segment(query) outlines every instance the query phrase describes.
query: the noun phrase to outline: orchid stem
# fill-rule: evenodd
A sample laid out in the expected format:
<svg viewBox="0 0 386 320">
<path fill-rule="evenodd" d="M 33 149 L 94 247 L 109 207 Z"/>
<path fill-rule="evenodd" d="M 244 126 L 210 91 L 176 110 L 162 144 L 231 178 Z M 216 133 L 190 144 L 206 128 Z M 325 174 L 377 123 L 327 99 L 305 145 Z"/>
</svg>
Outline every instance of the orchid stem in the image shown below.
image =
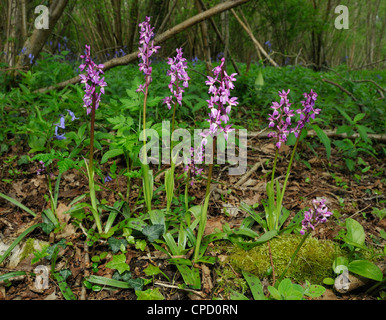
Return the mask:
<svg viewBox="0 0 386 320">
<path fill-rule="evenodd" d="M 305 233 L 293 254 L 290 259 L 288 263 L 286 268 L 280 276 L 277 282 L 278 283 L 280 283 L 284 277 L 291 265 L 295 257 L 302 246 L 310 234 L 310 232 L 306 233 Z"/>
<path fill-rule="evenodd" d="M 103 232 L 99 215 L 97 205 L 95 189 L 94 180 L 93 156 L 94 150 L 94 131 L 95 115 L 95 111 L 96 99 L 95 94 L 94 92 L 92 100 L 91 118 L 90 139 L 89 170 L 88 168 L 89 178 L 89 184 L 91 204 L 93 209 L 92 211 L 97 227 L 99 234 L 103 233 Z"/>
</svg>

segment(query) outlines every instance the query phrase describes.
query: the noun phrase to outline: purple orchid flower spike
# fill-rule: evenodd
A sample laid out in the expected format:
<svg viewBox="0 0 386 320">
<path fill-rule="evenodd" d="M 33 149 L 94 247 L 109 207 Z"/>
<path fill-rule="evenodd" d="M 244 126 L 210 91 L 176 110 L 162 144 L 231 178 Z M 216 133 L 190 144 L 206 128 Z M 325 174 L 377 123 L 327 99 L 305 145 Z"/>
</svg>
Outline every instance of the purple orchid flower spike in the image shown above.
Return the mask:
<svg viewBox="0 0 386 320">
<path fill-rule="evenodd" d="M 176 57 L 167 59 L 171 69 L 167 71 L 167 75 L 171 77 L 171 80 L 168 86 L 170 90 L 173 95 L 168 97 L 165 97 L 163 101 L 167 106 L 170 111 L 171 108 L 176 102 L 181 105 L 182 103 L 182 94 L 184 91 L 183 87 L 186 88 L 188 87 L 188 82 L 190 79 L 186 71 L 187 63 L 186 59 L 182 57 L 183 53 L 181 48 L 176 50 L 177 54 Z M 173 96 L 174 96 L 176 101 L 173 101 Z M 182 81 L 182 86 L 181 88 L 181 83 Z"/>
<path fill-rule="evenodd" d="M 205 83 L 209 86 L 208 93 L 212 95 L 208 101 L 207 99 L 208 107 L 210 110 L 208 121 L 210 125 L 209 130 L 202 135 L 204 138 L 201 144 L 205 144 L 207 141 L 206 137 L 216 134 L 218 130 L 223 133 L 226 140 L 228 139 L 228 133 L 234 130 L 230 127 L 233 125 L 227 125 L 232 106 L 236 106 L 238 104 L 237 97 L 231 97 L 230 92 L 234 87 L 233 81 L 236 81 L 236 72 L 230 75 L 224 70 L 225 58 L 222 58 L 219 66 L 216 67 L 212 70 L 214 77 L 208 76 Z"/>
<path fill-rule="evenodd" d="M 270 114 L 268 119 L 270 128 L 275 128 L 276 130 L 268 134 L 269 137 L 273 137 L 278 139 L 277 140 L 276 146 L 279 150 L 283 143 L 286 143 L 288 134 L 293 131 L 290 129 L 291 123 L 291 119 L 294 115 L 294 111 L 290 109 L 291 103 L 289 102 L 288 95 L 291 89 L 288 89 L 286 93 L 283 89 L 281 93 L 279 90 L 280 103 L 276 102 L 272 102 L 271 108 L 274 110 L 272 114 Z"/>
<path fill-rule="evenodd" d="M 139 44 L 140 44 L 138 57 L 140 60 L 139 66 L 139 70 L 143 72 L 145 76 L 145 85 L 140 85 L 136 91 L 145 93 L 145 89 L 149 86 L 152 81 L 151 75 L 152 73 L 152 67 L 150 66 L 151 60 L 150 62 L 150 57 L 160 49 L 160 46 L 154 46 L 154 31 L 153 33 L 154 28 L 151 27 L 150 22 L 150 17 L 145 16 L 145 21 L 139 24 L 140 30 L 140 35 Z"/>
<path fill-rule="evenodd" d="M 300 232 L 302 235 L 305 233 L 315 229 L 316 226 L 321 223 L 325 223 L 326 222 L 328 217 L 332 215 L 332 212 L 328 211 L 328 209 L 325 203 L 327 199 L 323 199 L 319 200 L 315 199 L 312 202 L 314 209 L 310 209 L 304 213 L 304 218 L 302 222 L 302 228 Z"/>
<path fill-rule="evenodd" d="M 316 100 L 318 95 L 311 89 L 310 93 L 304 93 L 304 97 L 307 99 L 303 101 L 301 101 L 302 106 L 303 104 L 303 109 L 299 109 L 295 112 L 299 114 L 300 114 L 300 119 L 297 124 L 296 128 L 293 131 L 296 137 L 297 137 L 299 133 L 302 129 L 310 120 L 310 119 L 314 119 L 316 115 L 320 113 L 321 109 L 315 108 L 317 109 L 314 108 Z"/>
<path fill-rule="evenodd" d="M 201 163 L 203 161 L 204 157 L 203 153 L 203 149 L 201 146 L 197 149 L 196 153 L 194 149 L 194 148 L 191 147 L 190 152 L 190 160 L 184 169 L 187 173 L 190 169 L 190 175 L 191 179 L 190 183 L 192 187 L 193 185 L 195 180 L 196 179 L 194 178 L 202 174 L 203 168 L 201 168 L 197 167 L 197 163 Z"/>
<path fill-rule="evenodd" d="M 103 73 L 102 69 L 105 68 L 103 64 L 96 65 L 91 58 L 90 53 L 90 46 L 86 45 L 85 54 L 80 56 L 81 58 L 85 60 L 85 63 L 80 65 L 79 68 L 81 72 L 86 68 L 87 74 L 80 74 L 81 83 L 85 83 L 85 94 L 83 98 L 84 103 L 83 107 L 87 108 L 87 115 L 91 114 L 92 103 L 93 97 L 95 100 L 95 110 L 97 110 L 99 106 L 101 95 L 105 93 L 104 87 L 107 85 L 104 79 L 99 76 Z M 100 89 L 98 94 L 96 89 L 98 86 Z"/>
</svg>

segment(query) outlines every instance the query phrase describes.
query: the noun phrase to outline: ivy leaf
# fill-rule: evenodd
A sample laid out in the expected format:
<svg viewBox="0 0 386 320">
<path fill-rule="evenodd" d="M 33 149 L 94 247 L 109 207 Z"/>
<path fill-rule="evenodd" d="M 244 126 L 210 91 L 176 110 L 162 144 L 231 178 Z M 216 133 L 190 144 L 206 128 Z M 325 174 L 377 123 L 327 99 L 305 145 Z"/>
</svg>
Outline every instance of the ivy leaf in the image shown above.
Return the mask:
<svg viewBox="0 0 386 320">
<path fill-rule="evenodd" d="M 117 255 L 113 256 L 113 258 L 110 262 L 106 264 L 106 267 L 111 269 L 115 269 L 121 274 L 126 271 L 130 271 L 130 266 L 126 264 L 126 258 L 125 254 L 119 254 L 121 255 Z"/>
<path fill-rule="evenodd" d="M 137 291 L 135 292 L 138 298 L 138 300 L 163 300 L 165 299 L 163 295 L 160 293 L 159 288 L 155 288 L 157 289 L 150 289 L 143 291 Z"/>
<path fill-rule="evenodd" d="M 160 237 L 164 232 L 164 225 L 160 224 L 156 224 L 148 226 L 147 226 L 143 228 L 142 233 L 146 236 L 147 236 L 149 242 L 153 242 L 155 240 L 160 238 Z"/>
<path fill-rule="evenodd" d="M 162 272 L 161 271 L 159 267 L 157 266 L 155 266 L 151 264 L 149 264 L 148 267 L 143 270 L 145 274 L 149 276 L 153 276 L 158 275 L 158 274 Z"/>
<path fill-rule="evenodd" d="M 111 250 L 115 254 L 121 249 L 121 245 L 124 245 L 125 249 L 127 245 L 127 241 L 124 239 L 117 239 L 113 237 L 110 237 L 107 241 Z"/>
</svg>

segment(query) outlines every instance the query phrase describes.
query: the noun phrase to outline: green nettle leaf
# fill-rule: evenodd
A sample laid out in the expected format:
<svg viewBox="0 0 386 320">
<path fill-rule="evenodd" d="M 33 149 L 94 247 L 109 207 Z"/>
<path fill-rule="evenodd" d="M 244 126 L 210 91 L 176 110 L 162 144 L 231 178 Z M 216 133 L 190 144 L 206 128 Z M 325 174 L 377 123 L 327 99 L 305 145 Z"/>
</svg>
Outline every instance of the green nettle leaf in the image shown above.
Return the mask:
<svg viewBox="0 0 386 320">
<path fill-rule="evenodd" d="M 355 116 L 353 121 L 355 122 L 353 123 L 356 123 L 363 119 L 364 118 L 366 114 L 364 113 L 360 113 Z"/>
<path fill-rule="evenodd" d="M 355 167 L 355 161 L 349 158 L 346 158 L 345 161 L 347 167 L 350 171 L 354 171 Z"/>
<path fill-rule="evenodd" d="M 110 158 L 113 158 L 123 154 L 124 153 L 123 149 L 114 149 L 107 151 L 103 156 L 101 161 L 101 165 L 102 164 L 106 163 Z"/>
<path fill-rule="evenodd" d="M 371 141 L 368 137 L 367 132 L 368 131 L 370 130 L 366 127 L 362 125 L 356 125 L 356 127 L 361 138 L 367 143 L 371 143 Z"/>
<path fill-rule="evenodd" d="M 125 254 L 119 254 L 121 255 L 117 255 L 113 256 L 113 258 L 110 262 L 106 264 L 106 267 L 111 269 L 115 269 L 121 274 L 125 271 L 130 271 L 130 269 L 129 265 L 126 264 L 126 258 Z"/>
<path fill-rule="evenodd" d="M 365 242 L 365 233 L 363 228 L 361 224 L 355 220 L 351 218 L 347 218 L 346 221 L 347 235 L 347 239 L 351 242 L 358 244 L 361 246 L 363 246 Z"/>
<path fill-rule="evenodd" d="M 329 138 L 323 130 L 317 125 L 312 125 L 313 128 L 319 138 L 325 147 L 327 155 L 327 159 L 329 160 L 330 159 L 331 151 L 331 142 Z"/>
<path fill-rule="evenodd" d="M 337 128 L 336 133 L 339 134 L 346 133 L 348 137 L 349 136 L 353 135 L 354 133 L 353 127 L 350 125 L 342 125 Z"/>
<path fill-rule="evenodd" d="M 348 266 L 349 271 L 364 277 L 377 281 L 382 281 L 383 277 L 383 274 L 379 267 L 367 260 L 355 260 L 351 262 L 350 262 Z"/>
</svg>

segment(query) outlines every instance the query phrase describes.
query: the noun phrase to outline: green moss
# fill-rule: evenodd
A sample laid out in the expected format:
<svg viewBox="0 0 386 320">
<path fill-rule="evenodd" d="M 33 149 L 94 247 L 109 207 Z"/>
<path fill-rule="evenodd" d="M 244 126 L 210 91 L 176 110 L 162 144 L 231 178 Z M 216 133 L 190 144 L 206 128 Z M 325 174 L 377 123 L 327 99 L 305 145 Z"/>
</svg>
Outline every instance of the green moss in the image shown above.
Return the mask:
<svg viewBox="0 0 386 320">
<path fill-rule="evenodd" d="M 23 250 L 20 255 L 20 261 L 24 260 L 26 258 L 35 251 L 34 245 L 35 239 L 32 238 L 28 238 L 25 243 Z"/>
<path fill-rule="evenodd" d="M 238 292 L 245 293 L 248 289 L 247 283 L 244 278 L 239 275 L 232 269 L 231 265 L 227 264 L 215 269 L 217 277 L 216 278 L 215 290 L 214 291 L 216 296 L 220 295 L 226 299 L 229 299 L 232 290 Z"/>
<path fill-rule="evenodd" d="M 41 250 L 41 248 L 45 243 L 45 242 L 32 238 L 28 238 L 26 241 L 22 251 L 19 256 L 19 261 L 22 261 L 32 254 L 37 250 Z"/>
<path fill-rule="evenodd" d="M 332 241 L 320 241 L 314 238 L 309 237 L 302 246 L 285 276 L 296 281 L 303 282 L 307 280 L 314 284 L 321 284 L 324 277 L 331 277 L 333 272 L 332 267 L 333 260 L 336 255 L 336 249 Z M 230 248 L 228 261 L 236 271 L 244 270 L 254 274 L 260 278 L 266 277 L 268 271 L 271 266 L 267 242 L 262 245 L 257 246 L 248 251 L 246 251 L 236 246 Z M 277 278 L 283 272 L 302 237 L 301 235 L 288 234 L 284 234 L 270 240 L 270 244 L 275 271 Z"/>
</svg>

